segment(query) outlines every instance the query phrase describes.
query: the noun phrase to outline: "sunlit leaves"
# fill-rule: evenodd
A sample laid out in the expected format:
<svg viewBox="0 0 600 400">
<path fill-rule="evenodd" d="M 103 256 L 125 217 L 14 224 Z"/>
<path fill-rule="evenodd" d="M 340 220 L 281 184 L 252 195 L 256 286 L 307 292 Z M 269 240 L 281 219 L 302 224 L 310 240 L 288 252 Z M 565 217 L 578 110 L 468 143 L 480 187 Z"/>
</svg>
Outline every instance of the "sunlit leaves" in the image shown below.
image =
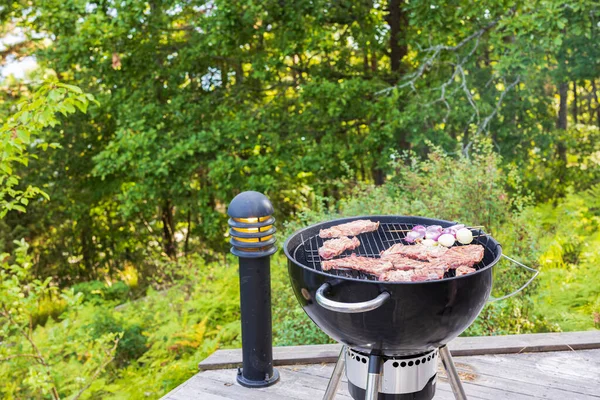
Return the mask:
<svg viewBox="0 0 600 400">
<path fill-rule="evenodd" d="M 91 95 L 85 94 L 77 87 L 54 81 L 50 81 L 41 86 L 33 95 L 17 104 L 17 112 L 10 116 L 0 129 L 0 218 L 5 216 L 7 212 L 12 210 L 24 212 L 28 199 L 41 196 L 48 197 L 40 188 L 29 186 L 24 189 L 19 189 L 20 176 L 13 174 L 13 168 L 17 163 L 27 166 L 31 155 L 29 151 L 30 147 L 39 147 L 45 150 L 49 146 L 55 146 L 44 141 L 44 129 L 54 127 L 59 123 L 58 113 L 65 115 L 72 114 L 78 109 L 84 112 L 87 108 L 88 103 L 94 99 Z"/>
</svg>

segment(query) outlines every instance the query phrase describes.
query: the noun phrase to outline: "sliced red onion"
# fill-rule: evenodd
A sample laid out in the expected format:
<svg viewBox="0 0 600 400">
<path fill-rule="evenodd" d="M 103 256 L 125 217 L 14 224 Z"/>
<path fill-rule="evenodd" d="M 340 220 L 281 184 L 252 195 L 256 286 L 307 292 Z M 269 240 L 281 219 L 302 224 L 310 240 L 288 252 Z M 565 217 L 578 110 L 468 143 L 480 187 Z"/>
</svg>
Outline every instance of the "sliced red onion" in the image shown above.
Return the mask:
<svg viewBox="0 0 600 400">
<path fill-rule="evenodd" d="M 412 228 L 413 233 L 414 232 L 420 233 L 421 237 L 425 237 L 427 228 L 421 225 L 417 225 Z"/>
<path fill-rule="evenodd" d="M 448 228 L 446 229 L 452 229 L 456 230 L 456 231 L 465 227 L 465 225 L 463 224 L 459 224 L 451 226 Z"/>
<path fill-rule="evenodd" d="M 443 228 L 441 226 L 437 225 L 432 225 L 426 228 L 426 233 L 425 235 L 426 239 L 437 240 L 442 233 Z"/>
<path fill-rule="evenodd" d="M 413 243 L 418 239 L 420 239 L 424 236 L 421 236 L 419 232 L 411 231 L 406 235 L 405 240 L 409 243 Z"/>
<path fill-rule="evenodd" d="M 453 227 L 447 227 L 449 228 L 445 228 L 442 230 L 442 234 L 449 234 L 453 236 L 454 237 L 456 237 L 456 233 L 458 229 L 457 229 Z"/>
</svg>

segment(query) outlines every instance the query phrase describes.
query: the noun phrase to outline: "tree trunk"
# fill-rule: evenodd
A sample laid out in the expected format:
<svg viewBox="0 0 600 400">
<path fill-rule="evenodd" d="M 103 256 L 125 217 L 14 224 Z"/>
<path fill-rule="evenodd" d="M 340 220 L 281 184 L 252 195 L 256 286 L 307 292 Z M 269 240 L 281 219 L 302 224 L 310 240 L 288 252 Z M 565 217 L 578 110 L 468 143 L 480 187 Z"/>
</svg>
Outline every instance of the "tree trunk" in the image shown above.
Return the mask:
<svg viewBox="0 0 600 400">
<path fill-rule="evenodd" d="M 559 108 L 557 124 L 557 128 L 565 130 L 567 129 L 567 110 L 568 88 L 568 82 L 561 82 L 558 87 L 560 99 L 559 104 Z"/>
<path fill-rule="evenodd" d="M 373 73 L 374 74 L 377 72 L 378 66 L 377 52 L 373 49 L 372 48 L 371 55 L 371 70 Z"/>
<path fill-rule="evenodd" d="M 90 227 L 91 221 L 88 213 L 79 221 L 80 231 L 80 238 L 82 251 L 83 265 L 84 263 L 85 273 L 90 279 L 94 279 L 93 262 L 93 246 Z"/>
<path fill-rule="evenodd" d="M 573 81 L 573 92 L 574 98 L 572 108 L 572 113 L 574 125 L 578 123 L 578 105 L 577 86 L 576 81 Z"/>
<path fill-rule="evenodd" d="M 378 185 L 383 185 L 385 182 L 385 174 L 383 170 L 377 165 L 378 163 L 378 159 L 373 162 L 372 172 L 372 176 L 375 184 Z M 382 150 L 380 147 L 378 150 L 378 154 L 381 154 Z"/>
<path fill-rule="evenodd" d="M 404 0 L 390 0 L 389 7 L 389 13 L 387 17 L 387 21 L 390 27 L 390 60 L 392 79 L 392 83 L 397 83 L 400 79 L 404 71 L 402 63 L 402 59 L 407 55 L 408 49 L 406 37 L 407 37 L 408 18 L 407 12 L 403 8 Z M 398 149 L 402 150 L 406 150 L 410 148 L 410 144 L 407 140 L 407 132 L 401 130 L 396 133 Z"/>
<path fill-rule="evenodd" d="M 595 80 L 596 79 L 592 79 L 592 91 L 595 101 L 596 105 L 595 109 L 596 113 L 598 127 L 600 127 L 600 102 L 598 97 L 597 88 Z M 590 109 L 590 123 L 593 119 L 593 116 Z"/>
<path fill-rule="evenodd" d="M 184 246 L 184 253 L 187 257 L 188 253 L 189 247 L 189 241 L 191 230 L 191 205 L 189 211 L 188 209 L 187 218 L 187 229 Z"/>
<path fill-rule="evenodd" d="M 235 80 L 236 85 L 240 85 L 243 84 L 244 76 L 243 69 L 243 65 L 241 60 L 237 62 L 235 66 Z"/>
<path fill-rule="evenodd" d="M 162 234 L 163 238 L 163 248 L 165 253 L 172 259 L 176 259 L 176 244 L 174 236 L 175 229 L 174 216 L 174 208 L 169 199 L 167 199 L 162 207 L 161 214 L 161 218 L 163 226 L 163 230 Z"/>
<path fill-rule="evenodd" d="M 557 125 L 556 125 L 559 130 L 567 130 L 567 108 L 568 86 L 568 82 L 561 82 L 558 87 L 560 99 L 559 104 L 559 110 L 558 114 Z M 556 143 L 557 149 L 557 154 L 560 161 L 566 166 L 566 154 L 567 150 L 563 138 L 559 137 Z M 562 176 L 558 178 L 562 180 Z M 563 175 L 561 172 L 560 175 Z"/>
<path fill-rule="evenodd" d="M 408 49 L 406 41 L 406 35 L 408 20 L 406 12 L 402 7 L 404 3 L 402 0 L 390 0 L 390 12 L 387 19 L 390 29 L 390 55 L 391 69 L 394 81 L 397 82 L 401 76 L 402 68 L 402 59 L 406 56 Z"/>
</svg>

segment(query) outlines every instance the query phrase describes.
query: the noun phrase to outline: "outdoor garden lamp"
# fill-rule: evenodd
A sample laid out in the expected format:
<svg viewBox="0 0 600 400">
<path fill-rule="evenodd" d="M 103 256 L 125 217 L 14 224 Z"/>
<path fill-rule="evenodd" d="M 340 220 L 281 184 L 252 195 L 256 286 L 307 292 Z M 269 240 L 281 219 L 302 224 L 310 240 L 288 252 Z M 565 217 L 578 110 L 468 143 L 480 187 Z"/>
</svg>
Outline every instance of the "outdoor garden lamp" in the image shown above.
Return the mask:
<svg viewBox="0 0 600 400">
<path fill-rule="evenodd" d="M 273 206 L 266 196 L 253 190 L 238 194 L 231 202 L 228 208 L 231 252 L 239 258 L 240 300 L 242 331 L 242 368 L 238 370 L 237 380 L 242 386 L 254 388 L 265 387 L 276 383 L 279 379 L 279 372 L 273 368 L 270 270 L 270 256 L 277 251 L 273 213 Z"/>
</svg>

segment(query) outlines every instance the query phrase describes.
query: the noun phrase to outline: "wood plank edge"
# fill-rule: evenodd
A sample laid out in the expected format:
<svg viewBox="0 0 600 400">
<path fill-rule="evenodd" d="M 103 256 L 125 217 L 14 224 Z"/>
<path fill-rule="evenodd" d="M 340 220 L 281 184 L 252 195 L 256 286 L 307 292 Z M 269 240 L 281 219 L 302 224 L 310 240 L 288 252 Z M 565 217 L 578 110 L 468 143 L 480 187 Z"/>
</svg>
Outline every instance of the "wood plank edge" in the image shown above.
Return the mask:
<svg viewBox="0 0 600 400">
<path fill-rule="evenodd" d="M 339 355 L 339 351 L 335 351 L 330 355 L 321 355 L 317 357 L 311 356 L 292 358 L 274 358 L 273 363 L 274 366 L 284 366 L 308 364 L 335 363 Z M 222 369 L 242 368 L 241 358 L 239 361 L 223 362 L 199 362 L 198 367 L 199 371 L 204 371 Z"/>
<path fill-rule="evenodd" d="M 545 344 L 543 334 L 539 334 L 540 345 L 526 344 L 520 345 L 511 340 L 506 343 L 491 343 L 493 336 L 488 340 L 483 337 L 479 337 L 475 340 L 482 342 L 478 347 L 464 348 L 460 342 L 460 338 L 454 343 L 449 344 L 453 356 L 474 356 L 498 354 L 512 354 L 542 352 L 551 352 L 581 350 L 600 349 L 600 331 L 590 331 L 596 333 L 587 341 L 569 340 L 569 336 L 575 333 L 566 333 L 564 343 L 556 343 L 556 340 L 550 340 Z M 308 351 L 304 354 L 296 355 L 285 354 L 282 348 L 274 352 L 274 365 L 279 366 L 305 364 L 334 363 L 339 355 L 340 344 L 333 344 L 329 345 L 320 345 L 318 351 L 312 352 Z M 198 367 L 200 371 L 241 367 L 242 359 L 241 349 L 231 350 L 223 350 L 228 352 L 227 357 L 222 357 L 219 350 L 199 363 Z M 514 340 L 518 342 L 520 335 L 513 335 Z M 296 349 L 302 346 L 291 346 Z"/>
</svg>

